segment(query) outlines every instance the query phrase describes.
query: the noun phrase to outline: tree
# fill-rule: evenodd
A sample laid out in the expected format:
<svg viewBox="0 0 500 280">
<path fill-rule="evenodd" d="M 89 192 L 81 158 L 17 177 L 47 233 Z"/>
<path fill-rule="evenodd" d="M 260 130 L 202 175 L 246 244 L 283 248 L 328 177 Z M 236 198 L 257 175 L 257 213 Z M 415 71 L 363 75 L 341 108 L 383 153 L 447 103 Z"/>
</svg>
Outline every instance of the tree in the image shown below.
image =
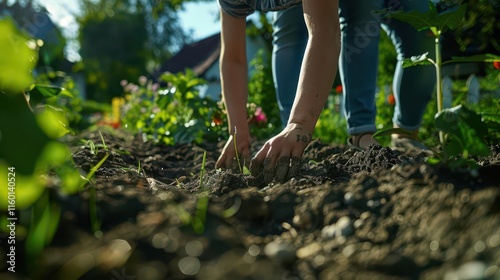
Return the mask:
<svg viewBox="0 0 500 280">
<path fill-rule="evenodd" d="M 170 57 L 177 48 L 189 39 L 181 28 L 176 11 L 181 8 L 181 1 L 168 1 L 157 3 L 153 0 L 81 0 L 81 14 L 77 18 L 79 25 L 79 41 L 81 48 L 80 52 L 83 66 L 87 74 L 88 97 L 100 101 L 108 102 L 114 96 L 118 96 L 122 94 L 120 83 L 122 79 L 135 81 L 140 75 L 144 75 L 158 63 Z"/>
<path fill-rule="evenodd" d="M 51 20 L 47 12 L 44 7 L 36 4 L 31 0 L 17 1 L 9 5 L 6 1 L 0 0 L 0 17 L 5 16 L 12 18 L 20 29 L 29 34 L 37 41 L 39 56 L 37 68 L 44 67 L 48 67 L 58 69 L 64 61 L 64 48 L 66 44 L 66 40 L 63 36 L 61 32 Z"/>
</svg>

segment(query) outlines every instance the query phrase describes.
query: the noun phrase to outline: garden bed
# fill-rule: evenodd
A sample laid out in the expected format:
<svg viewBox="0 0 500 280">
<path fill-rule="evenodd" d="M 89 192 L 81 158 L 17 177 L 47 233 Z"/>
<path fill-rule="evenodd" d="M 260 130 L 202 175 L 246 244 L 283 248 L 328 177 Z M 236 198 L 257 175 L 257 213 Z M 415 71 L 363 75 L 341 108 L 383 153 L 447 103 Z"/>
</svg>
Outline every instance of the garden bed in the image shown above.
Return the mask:
<svg viewBox="0 0 500 280">
<path fill-rule="evenodd" d="M 77 195 L 65 196 L 52 192 L 63 208 L 60 224 L 52 244 L 45 249 L 39 261 L 31 267 L 25 265 L 34 279 L 179 279 L 499 279 L 500 271 L 500 145 L 491 147 L 492 153 L 488 158 L 478 158 L 479 172 L 452 171 L 442 166 L 432 166 L 425 163 L 425 154 L 406 154 L 386 148 L 372 146 L 368 151 L 357 152 L 340 145 L 328 145 L 315 140 L 306 149 L 299 174 L 285 183 L 262 184 L 262 180 L 234 172 L 214 170 L 215 161 L 223 144 L 159 146 L 123 132 L 102 132 L 108 151 L 102 149 L 95 155 L 79 139 L 101 140 L 98 131 L 84 133 L 68 140 L 76 165 L 87 173 L 107 153 L 111 154 L 97 171 L 93 180 L 97 199 L 97 216 L 102 225 L 96 235 L 91 232 L 89 204 L 91 185 Z M 201 180 L 204 152 L 206 152 L 205 173 Z"/>
</svg>

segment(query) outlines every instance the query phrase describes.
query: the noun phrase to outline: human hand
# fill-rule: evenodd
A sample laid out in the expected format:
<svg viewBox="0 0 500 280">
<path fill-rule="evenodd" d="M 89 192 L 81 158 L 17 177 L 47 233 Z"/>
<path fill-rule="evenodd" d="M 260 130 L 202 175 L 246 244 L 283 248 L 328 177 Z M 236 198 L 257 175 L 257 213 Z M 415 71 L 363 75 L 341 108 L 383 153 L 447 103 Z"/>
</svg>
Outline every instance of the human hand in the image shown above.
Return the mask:
<svg viewBox="0 0 500 280">
<path fill-rule="evenodd" d="M 275 178 L 282 183 L 286 179 L 296 174 L 300 167 L 300 160 L 305 149 L 311 140 L 312 136 L 312 133 L 306 130 L 298 124 L 290 123 L 283 131 L 274 137 L 267 141 L 261 149 L 257 153 L 250 163 L 250 168 L 252 175 L 256 176 L 262 172 L 266 184 L 270 183 Z"/>
<path fill-rule="evenodd" d="M 245 165 L 248 166 L 250 162 L 250 136 L 238 135 L 237 139 L 235 135 L 230 136 L 225 145 L 216 163 L 216 168 L 223 168 L 227 169 L 236 170 Z M 236 145 L 237 151 L 235 148 L 235 138 L 236 138 Z M 240 161 L 238 163 L 237 157 Z"/>
</svg>

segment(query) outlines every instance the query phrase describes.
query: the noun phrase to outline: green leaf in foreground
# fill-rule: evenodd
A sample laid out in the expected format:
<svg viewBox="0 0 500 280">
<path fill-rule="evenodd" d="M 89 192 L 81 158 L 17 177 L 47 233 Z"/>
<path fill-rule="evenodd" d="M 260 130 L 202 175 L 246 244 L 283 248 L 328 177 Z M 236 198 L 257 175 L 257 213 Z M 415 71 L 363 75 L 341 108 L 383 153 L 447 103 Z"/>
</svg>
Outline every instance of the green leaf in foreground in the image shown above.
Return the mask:
<svg viewBox="0 0 500 280">
<path fill-rule="evenodd" d="M 5 90 L 10 92 L 19 93 L 28 88 L 32 83 L 33 78 L 31 72 L 35 66 L 37 60 L 36 43 L 27 36 L 16 29 L 14 22 L 10 18 L 0 19 L 0 91 Z M 35 45 L 35 47 L 31 47 L 31 45 Z"/>
<path fill-rule="evenodd" d="M 59 95 L 64 95 L 69 97 L 74 98 L 74 95 L 70 92 L 64 88 L 58 86 L 50 85 L 49 85 L 33 84 L 27 94 L 29 94 L 29 98 L 31 105 L 35 105 L 39 103 L 44 99 L 55 97 Z"/>
<path fill-rule="evenodd" d="M 0 141 L 0 157 L 10 165 L 15 166 L 18 173 L 24 175 L 32 175 L 37 161 L 41 154 L 44 148 L 51 140 L 40 127 L 38 123 L 37 116 L 31 112 L 24 99 L 21 93 L 13 95 L 0 93 L 0 130 L 2 134 Z"/>
</svg>

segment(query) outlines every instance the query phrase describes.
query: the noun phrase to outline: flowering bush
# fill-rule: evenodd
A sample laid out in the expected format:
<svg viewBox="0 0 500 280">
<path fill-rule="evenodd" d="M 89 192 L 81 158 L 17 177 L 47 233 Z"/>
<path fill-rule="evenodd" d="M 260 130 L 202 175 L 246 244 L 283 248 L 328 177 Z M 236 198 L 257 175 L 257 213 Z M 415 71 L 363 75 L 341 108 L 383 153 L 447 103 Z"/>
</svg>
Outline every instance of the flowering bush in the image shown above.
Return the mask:
<svg viewBox="0 0 500 280">
<path fill-rule="evenodd" d="M 179 143 L 191 143 L 216 142 L 228 138 L 228 127 L 225 108 L 222 101 L 215 102 L 209 98 L 200 98 L 197 87 L 205 83 L 202 79 L 195 77 L 193 72 L 189 71 L 175 75 L 170 73 L 164 74 L 160 79 L 166 86 L 154 82 L 143 76 L 139 77 L 137 84 L 125 80 L 120 83 L 126 94 L 121 107 L 121 125 L 126 129 L 142 134 L 144 140 L 150 140 L 168 145 Z M 268 124 L 267 117 L 262 108 L 253 103 L 247 104 L 248 120 L 254 133 L 261 128 L 266 128 Z"/>
<path fill-rule="evenodd" d="M 217 103 L 207 98 L 199 98 L 197 87 L 206 83 L 202 79 L 195 77 L 194 73 L 189 71 L 175 75 L 168 72 L 159 78 L 166 86 L 154 82 L 143 76 L 139 77 L 137 84 L 122 80 L 121 84 L 126 94 L 124 103 L 121 109 L 122 121 L 122 126 L 126 129 L 142 134 L 144 140 L 152 140 L 157 143 L 172 145 L 176 143 L 200 143 L 204 141 L 217 141 L 225 131 L 212 127 L 212 116 L 217 110 Z"/>
</svg>

